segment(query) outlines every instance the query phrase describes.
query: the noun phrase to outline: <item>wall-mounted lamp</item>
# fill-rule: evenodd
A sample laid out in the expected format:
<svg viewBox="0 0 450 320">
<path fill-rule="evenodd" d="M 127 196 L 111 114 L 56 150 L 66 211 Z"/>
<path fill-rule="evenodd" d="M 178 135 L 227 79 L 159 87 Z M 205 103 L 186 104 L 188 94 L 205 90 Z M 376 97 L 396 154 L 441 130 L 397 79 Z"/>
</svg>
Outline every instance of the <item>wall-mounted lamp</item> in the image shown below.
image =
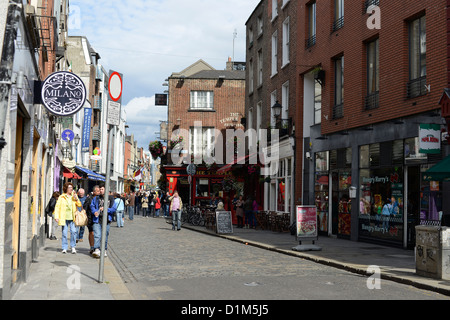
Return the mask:
<svg viewBox="0 0 450 320">
<path fill-rule="evenodd" d="M 280 101 L 276 101 L 276 102 L 272 107 L 274 117 L 277 119 L 280 117 L 282 110 L 282 105 L 278 102 Z"/>
</svg>

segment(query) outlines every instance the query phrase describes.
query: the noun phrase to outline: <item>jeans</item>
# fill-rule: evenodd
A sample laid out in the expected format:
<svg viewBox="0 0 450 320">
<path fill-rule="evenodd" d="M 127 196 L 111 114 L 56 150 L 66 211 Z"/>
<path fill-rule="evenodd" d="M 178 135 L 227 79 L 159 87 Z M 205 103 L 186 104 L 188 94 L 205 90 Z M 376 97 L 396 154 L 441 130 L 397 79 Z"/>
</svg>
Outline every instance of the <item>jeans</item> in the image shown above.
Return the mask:
<svg viewBox="0 0 450 320">
<path fill-rule="evenodd" d="M 170 208 L 169 204 L 165 204 L 163 207 L 164 215 L 165 217 L 169 217 L 169 208 Z"/>
<path fill-rule="evenodd" d="M 134 216 L 134 208 L 133 206 L 129 206 L 128 209 L 129 220 L 133 220 Z"/>
<path fill-rule="evenodd" d="M 254 212 L 252 211 L 245 211 L 245 224 L 251 226 L 249 227 L 254 227 L 255 225 L 255 219 Z"/>
<path fill-rule="evenodd" d="M 83 239 L 85 228 L 85 226 L 80 226 L 82 227 L 78 227 L 78 240 L 79 240 Z"/>
<path fill-rule="evenodd" d="M 77 233 L 77 229 L 74 222 L 71 220 L 66 220 L 65 225 L 62 226 L 62 249 L 67 251 L 68 247 L 68 243 L 67 234 L 68 230 L 70 230 L 70 244 L 71 248 L 75 248 L 76 247 Z"/>
<path fill-rule="evenodd" d="M 124 215 L 124 211 L 117 211 L 116 213 L 117 227 L 123 227 L 124 224 L 123 219 Z"/>
<path fill-rule="evenodd" d="M 181 228 L 181 210 L 175 210 L 177 211 L 172 211 L 173 225 L 172 229 L 175 230 L 175 225 L 177 225 L 177 230 L 180 230 Z"/>
<path fill-rule="evenodd" d="M 158 217 L 159 217 L 160 213 L 160 209 L 155 209 L 155 216 Z"/>
<path fill-rule="evenodd" d="M 93 224 L 94 236 L 94 249 L 100 249 L 101 247 L 102 226 L 100 223 L 95 223 Z M 110 224 L 107 224 L 106 235 L 105 250 L 107 250 L 107 246 L 109 233 L 110 229 Z"/>
</svg>

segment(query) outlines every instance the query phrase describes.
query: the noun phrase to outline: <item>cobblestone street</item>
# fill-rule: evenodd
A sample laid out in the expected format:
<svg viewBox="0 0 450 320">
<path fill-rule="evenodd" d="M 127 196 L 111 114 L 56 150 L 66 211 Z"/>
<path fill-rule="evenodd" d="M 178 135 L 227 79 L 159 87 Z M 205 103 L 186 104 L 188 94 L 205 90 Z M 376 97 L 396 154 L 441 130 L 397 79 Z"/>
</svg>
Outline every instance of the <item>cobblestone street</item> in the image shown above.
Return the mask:
<svg viewBox="0 0 450 320">
<path fill-rule="evenodd" d="M 122 277 L 135 299 L 188 300 L 230 300 L 265 299 L 269 300 L 282 299 L 389 299 L 433 299 L 446 298 L 437 294 L 420 290 L 407 286 L 387 281 L 383 281 L 383 290 L 370 290 L 366 287 L 368 278 L 302 259 L 204 234 L 184 228 L 180 231 L 173 231 L 163 218 L 146 218 L 136 215 L 134 221 L 125 221 L 125 227 L 119 229 L 114 222 L 111 229 L 108 255 Z"/>
</svg>

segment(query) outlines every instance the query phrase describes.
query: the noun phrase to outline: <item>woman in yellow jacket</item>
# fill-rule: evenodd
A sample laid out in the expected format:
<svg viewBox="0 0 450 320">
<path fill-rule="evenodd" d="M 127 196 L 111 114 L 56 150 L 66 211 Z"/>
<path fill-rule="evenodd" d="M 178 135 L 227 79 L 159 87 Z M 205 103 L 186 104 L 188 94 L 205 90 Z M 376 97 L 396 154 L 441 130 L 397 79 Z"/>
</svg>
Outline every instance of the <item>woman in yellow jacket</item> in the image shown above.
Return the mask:
<svg viewBox="0 0 450 320">
<path fill-rule="evenodd" d="M 78 210 L 77 208 L 82 206 L 81 202 L 78 198 L 76 193 L 73 189 L 73 183 L 65 183 L 63 187 L 63 194 L 59 198 L 56 204 L 54 214 L 55 220 L 59 226 L 62 226 L 62 253 L 67 253 L 68 246 L 67 235 L 68 227 L 70 230 L 71 238 L 70 243 L 73 255 L 76 251 L 77 229 L 74 222 L 75 218 L 75 215 Z"/>
</svg>

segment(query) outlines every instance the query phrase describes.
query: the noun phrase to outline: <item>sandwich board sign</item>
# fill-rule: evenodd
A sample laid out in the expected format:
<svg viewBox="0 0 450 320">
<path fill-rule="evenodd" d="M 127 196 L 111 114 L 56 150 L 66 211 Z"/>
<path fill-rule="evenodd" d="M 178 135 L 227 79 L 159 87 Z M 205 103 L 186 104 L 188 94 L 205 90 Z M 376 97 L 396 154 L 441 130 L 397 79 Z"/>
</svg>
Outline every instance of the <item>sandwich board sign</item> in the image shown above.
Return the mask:
<svg viewBox="0 0 450 320">
<path fill-rule="evenodd" d="M 120 122 L 121 106 L 123 87 L 123 75 L 115 71 L 110 71 L 109 81 L 108 85 L 109 95 L 107 113 L 107 117 L 106 121 L 108 125 L 119 126 Z"/>
</svg>

